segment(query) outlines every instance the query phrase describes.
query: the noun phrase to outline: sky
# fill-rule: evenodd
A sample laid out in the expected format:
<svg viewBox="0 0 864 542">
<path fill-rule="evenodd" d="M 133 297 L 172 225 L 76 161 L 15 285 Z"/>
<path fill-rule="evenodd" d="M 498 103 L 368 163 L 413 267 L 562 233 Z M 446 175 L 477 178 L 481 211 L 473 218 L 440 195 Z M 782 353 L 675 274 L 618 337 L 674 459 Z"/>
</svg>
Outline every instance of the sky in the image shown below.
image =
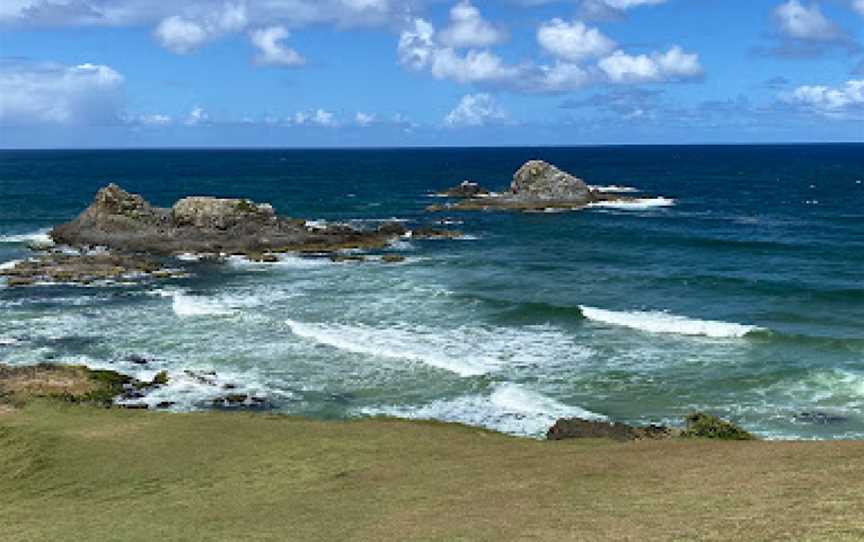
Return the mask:
<svg viewBox="0 0 864 542">
<path fill-rule="evenodd" d="M 864 0 L 183 0 L 1 0 L 0 5 L 0 148 L 178 147 L 348 147 L 744 143 L 864 141 Z"/>
</svg>

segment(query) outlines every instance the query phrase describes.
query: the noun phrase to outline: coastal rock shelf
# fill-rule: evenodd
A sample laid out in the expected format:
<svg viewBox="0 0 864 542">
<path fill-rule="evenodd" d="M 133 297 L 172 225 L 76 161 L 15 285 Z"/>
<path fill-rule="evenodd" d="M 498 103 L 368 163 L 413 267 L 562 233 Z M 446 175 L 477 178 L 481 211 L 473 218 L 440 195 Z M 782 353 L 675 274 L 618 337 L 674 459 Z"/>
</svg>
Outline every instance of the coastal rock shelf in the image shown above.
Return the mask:
<svg viewBox="0 0 864 542">
<path fill-rule="evenodd" d="M 55 243 L 79 248 L 103 246 L 115 251 L 138 252 L 159 255 L 172 255 L 184 253 L 219 253 L 253 255 L 271 252 L 314 251 L 326 252 L 342 249 L 373 249 L 385 247 L 395 236 L 387 230 L 363 231 L 342 225 L 330 225 L 322 227 L 309 227 L 306 221 L 278 216 L 271 205 L 256 203 L 247 199 L 228 199 L 208 197 L 192 197 L 181 199 L 170 208 L 159 208 L 151 205 L 139 195 L 128 193 L 114 183 L 99 190 L 93 203 L 73 221 L 56 227 L 49 233 Z"/>
<path fill-rule="evenodd" d="M 592 189 L 585 181 L 570 174 L 549 163 L 539 160 L 527 161 L 514 175 L 509 191 L 497 193 L 490 192 L 475 183 L 465 182 L 444 192 L 443 196 L 466 199 L 455 203 L 427 207 L 428 212 L 453 211 L 502 210 L 525 211 L 540 211 L 548 209 L 581 209 L 593 204 L 604 202 L 630 202 L 634 199 Z"/>
<path fill-rule="evenodd" d="M 0 277 L 5 277 L 7 285 L 11 287 L 27 286 L 40 283 L 64 283 L 87 284 L 108 281 L 136 281 L 149 278 L 156 279 L 175 278 L 187 276 L 182 270 L 167 268 L 150 258 L 139 256 L 104 254 L 75 254 L 51 253 L 18 262 L 6 269 L 0 270 Z"/>
</svg>

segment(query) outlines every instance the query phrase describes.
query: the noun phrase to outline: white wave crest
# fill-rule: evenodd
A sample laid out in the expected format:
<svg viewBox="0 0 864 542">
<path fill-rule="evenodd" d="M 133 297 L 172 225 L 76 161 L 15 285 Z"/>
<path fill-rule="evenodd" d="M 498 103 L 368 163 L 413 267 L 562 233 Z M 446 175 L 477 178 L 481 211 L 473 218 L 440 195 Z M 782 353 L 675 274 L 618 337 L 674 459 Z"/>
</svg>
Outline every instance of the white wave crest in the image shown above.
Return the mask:
<svg viewBox="0 0 864 542">
<path fill-rule="evenodd" d="M 18 340 L 14 338 L 0 337 L 0 346 L 13 346 L 19 344 Z"/>
<path fill-rule="evenodd" d="M 12 269 L 19 263 L 23 261 L 24 260 L 13 260 L 1 263 L 0 264 L 0 271 L 3 271 Z"/>
<path fill-rule="evenodd" d="M 619 312 L 584 306 L 579 306 L 586 319 L 653 333 L 660 333 L 717 338 L 741 338 L 752 332 L 762 330 L 756 326 L 716 321 L 693 319 L 663 312 L 645 311 Z"/>
<path fill-rule="evenodd" d="M 421 363 L 466 377 L 488 374 L 508 365 L 545 365 L 565 358 L 572 364 L 589 357 L 592 350 L 575 343 L 562 331 L 546 326 L 533 326 L 521 329 L 476 327 L 441 328 L 402 323 L 383 328 L 363 325 L 304 323 L 288 319 L 287 324 L 296 336 L 348 352 L 393 360 L 405 360 Z"/>
<path fill-rule="evenodd" d="M 225 316 L 234 314 L 233 310 L 215 300 L 197 296 L 193 296 L 177 292 L 170 294 L 173 298 L 173 311 L 179 317 L 183 318 L 188 317 L 211 316 Z"/>
<path fill-rule="evenodd" d="M 640 192 L 640 190 L 636 188 L 632 187 L 616 185 L 609 185 L 603 186 L 593 185 L 589 187 L 596 192 L 607 193 L 633 193 Z"/>
<path fill-rule="evenodd" d="M 39 248 L 49 248 L 55 245 L 49 235 L 50 229 L 42 229 L 37 231 L 23 234 L 18 234 L 0 235 L 0 243 L 17 244 L 24 244 Z"/>
<path fill-rule="evenodd" d="M 589 204 L 588 207 L 593 208 L 598 208 L 622 210 L 646 210 L 656 208 L 671 207 L 676 205 L 676 200 L 664 197 L 658 197 L 654 198 L 638 198 L 629 200 L 613 201 L 603 201 Z"/>
<path fill-rule="evenodd" d="M 496 386 L 490 395 L 472 395 L 446 400 L 438 400 L 419 407 L 391 406 L 364 408 L 360 412 L 365 415 L 385 415 L 409 419 L 426 419 L 462 423 L 467 425 L 483 427 L 505 433 L 521 436 L 541 437 L 558 418 L 575 417 L 586 419 L 605 419 L 605 417 L 576 406 L 568 405 L 552 398 L 514 383 L 505 383 Z"/>
</svg>

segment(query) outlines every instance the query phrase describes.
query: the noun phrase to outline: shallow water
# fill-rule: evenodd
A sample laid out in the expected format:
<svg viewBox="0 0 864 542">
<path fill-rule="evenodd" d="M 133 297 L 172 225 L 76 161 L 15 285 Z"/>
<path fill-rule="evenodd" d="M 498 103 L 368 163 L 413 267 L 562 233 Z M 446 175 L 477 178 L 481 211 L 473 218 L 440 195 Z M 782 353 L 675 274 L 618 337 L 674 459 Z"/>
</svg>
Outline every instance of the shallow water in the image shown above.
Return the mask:
<svg viewBox="0 0 864 542">
<path fill-rule="evenodd" d="M 594 415 L 634 422 L 669 422 L 696 408 L 731 418 L 764 436 L 778 438 L 846 438 L 864 436 L 864 145 L 664 147 L 327 151 L 0 151 L 0 266 L 27 256 L 27 240 L 84 209 L 97 188 L 112 180 L 162 206 L 188 194 L 243 196 L 273 203 L 282 214 L 373 226 L 383 219 L 400 218 L 410 227 L 445 219 L 470 235 L 461 241 L 403 240 L 387 250 L 407 257 L 405 264 L 354 264 L 286 256 L 278 264 L 256 264 L 234 259 L 222 266 L 183 258 L 171 263 L 192 272 L 189 278 L 132 285 L 85 287 L 46 285 L 20 289 L 0 288 L 0 358 L 13 363 L 54 360 L 110 367 L 147 377 L 165 369 L 173 382 L 146 400 L 176 400 L 178 409 L 204 408 L 230 384 L 265 397 L 285 412 L 325 418 L 386 414 L 460 421 L 522 435 L 540 435 L 557 416 Z M 637 189 L 638 203 L 563 213 L 426 215 L 431 194 L 467 178 L 501 190 L 519 164 L 530 158 L 543 158 L 611 190 Z M 816 411 L 846 417 L 845 422 L 825 425 L 796 421 L 796 414 Z M 126 360 L 132 354 L 154 359 L 145 368 Z"/>
</svg>

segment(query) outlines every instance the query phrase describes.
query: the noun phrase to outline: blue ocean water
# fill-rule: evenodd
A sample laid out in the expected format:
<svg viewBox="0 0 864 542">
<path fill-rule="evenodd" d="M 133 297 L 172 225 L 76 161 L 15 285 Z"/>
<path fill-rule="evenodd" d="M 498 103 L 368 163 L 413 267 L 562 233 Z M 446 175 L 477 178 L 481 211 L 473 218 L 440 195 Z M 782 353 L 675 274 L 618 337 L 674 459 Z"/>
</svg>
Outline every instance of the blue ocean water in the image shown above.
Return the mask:
<svg viewBox="0 0 864 542">
<path fill-rule="evenodd" d="M 694 409 L 712 411 L 770 438 L 862 438 L 864 427 L 864 145 L 799 145 L 381 150 L 238 150 L 0 151 L 0 265 L 28 256 L 26 242 L 84 209 L 97 189 L 111 181 L 166 207 L 183 195 L 241 196 L 272 203 L 281 214 L 371 227 L 384 219 L 403 219 L 409 227 L 443 222 L 469 235 L 458 241 L 404 240 L 387 249 L 408 257 L 404 265 L 348 264 L 289 256 L 277 264 L 254 264 L 236 259 L 222 265 L 178 259 L 191 277 L 136 285 L 0 287 L 0 360 L 12 363 L 43 361 L 83 362 L 148 376 L 164 368 L 173 382 L 147 401 L 176 400 L 176 410 L 206 408 L 227 383 L 268 399 L 281 411 L 325 419 L 381 414 L 459 421 L 521 435 L 540 435 L 557 416 L 596 414 L 630 422 L 673 422 Z M 562 213 L 425 213 L 436 192 L 467 178 L 502 190 L 524 160 L 545 159 L 597 186 L 633 187 L 642 203 Z M 800 414 L 815 412 L 841 418 L 827 425 Z M 154 359 L 144 368 L 126 360 L 132 353 Z"/>
</svg>

